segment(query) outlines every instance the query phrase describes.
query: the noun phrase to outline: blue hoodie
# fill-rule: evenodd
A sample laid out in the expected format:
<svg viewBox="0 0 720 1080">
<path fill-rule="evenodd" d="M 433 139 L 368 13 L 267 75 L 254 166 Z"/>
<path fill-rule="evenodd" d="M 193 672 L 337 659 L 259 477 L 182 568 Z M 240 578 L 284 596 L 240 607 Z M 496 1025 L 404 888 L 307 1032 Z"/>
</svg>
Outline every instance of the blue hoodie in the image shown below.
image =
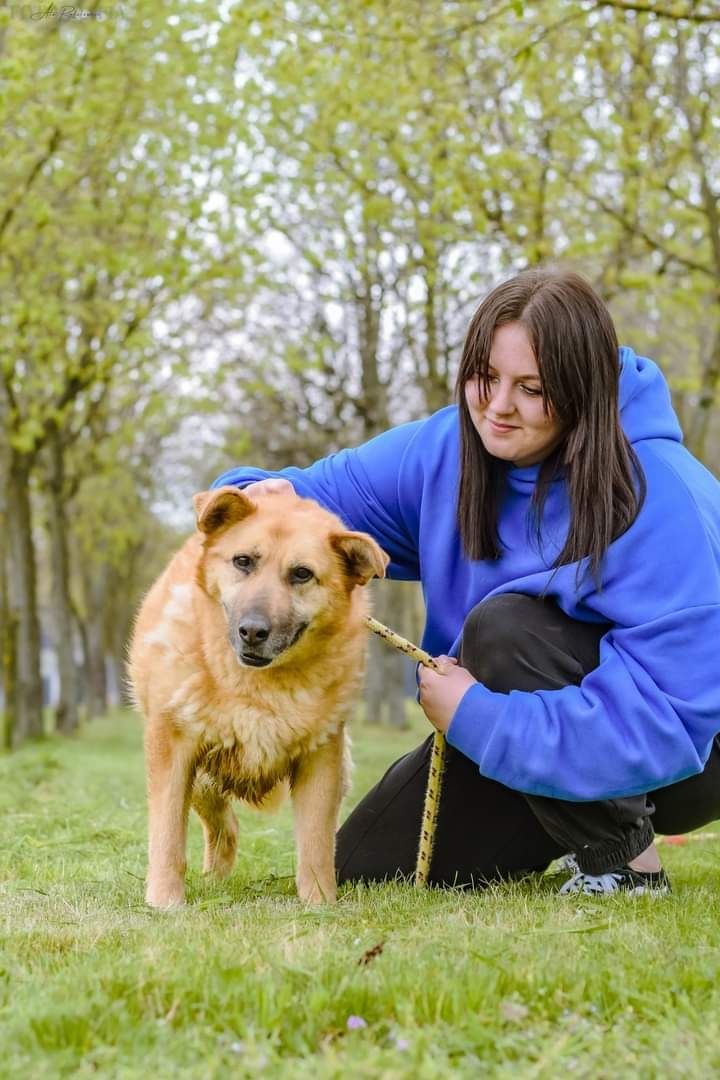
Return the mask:
<svg viewBox="0 0 720 1080">
<path fill-rule="evenodd" d="M 456 654 L 464 618 L 478 601 L 505 592 L 550 596 L 572 619 L 613 624 L 600 643 L 600 663 L 579 685 L 548 691 L 496 693 L 477 683 L 463 696 L 447 731 L 448 742 L 476 762 L 482 774 L 525 793 L 577 801 L 604 799 L 642 793 L 701 772 L 720 727 L 720 484 L 684 447 L 665 379 L 653 362 L 624 347 L 621 351 L 620 405 L 622 422 L 648 480 L 646 500 L 634 524 L 608 547 L 599 591 L 590 573 L 577 575 L 578 563 L 551 570 L 568 531 L 569 505 L 565 483 L 553 483 L 543 513 L 541 551 L 528 528 L 528 514 L 539 467 L 510 468 L 498 523 L 503 555 L 497 560 L 471 561 L 464 556 L 455 516 L 459 470 L 459 427 L 457 406 L 445 408 L 423 420 L 399 426 L 357 448 L 338 452 L 305 469 L 287 468 L 276 474 L 244 466 L 225 473 L 214 484 L 243 485 L 270 476 L 285 476 L 300 495 L 316 499 L 355 529 L 369 532 L 390 555 L 389 577 L 421 581 L 427 610 L 422 646 L 433 654 Z"/>
</svg>

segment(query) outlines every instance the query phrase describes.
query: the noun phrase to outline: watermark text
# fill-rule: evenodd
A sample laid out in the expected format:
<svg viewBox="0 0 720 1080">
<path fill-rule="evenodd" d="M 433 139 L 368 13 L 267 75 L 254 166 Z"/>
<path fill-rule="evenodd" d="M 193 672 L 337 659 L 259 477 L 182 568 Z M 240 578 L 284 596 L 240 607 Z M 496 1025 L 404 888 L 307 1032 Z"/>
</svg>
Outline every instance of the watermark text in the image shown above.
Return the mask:
<svg viewBox="0 0 720 1080">
<path fill-rule="evenodd" d="M 50 3 L 41 3 L 37 4 L 22 4 L 18 5 L 0 4 L 0 8 L 6 10 L 11 16 L 30 21 L 38 22 L 47 20 L 58 21 L 89 21 L 94 20 L 99 21 L 109 18 L 121 18 L 126 14 L 125 10 L 121 5 L 113 7 L 106 7 L 96 10 L 90 10 L 74 5 L 57 5 Z"/>
</svg>

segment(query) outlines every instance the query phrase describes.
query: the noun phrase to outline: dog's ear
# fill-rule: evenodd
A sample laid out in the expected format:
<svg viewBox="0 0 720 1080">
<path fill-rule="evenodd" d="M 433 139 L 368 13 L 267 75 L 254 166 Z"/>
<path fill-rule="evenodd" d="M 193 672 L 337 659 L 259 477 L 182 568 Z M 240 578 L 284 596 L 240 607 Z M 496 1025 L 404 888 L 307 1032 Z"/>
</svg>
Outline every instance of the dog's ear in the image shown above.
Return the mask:
<svg viewBox="0 0 720 1080">
<path fill-rule="evenodd" d="M 330 540 L 333 547 L 343 559 L 349 576 L 354 584 L 365 585 L 373 577 L 384 578 L 386 566 L 390 562 L 389 557 L 369 535 L 359 532 L 347 532 L 333 535 Z"/>
<path fill-rule="evenodd" d="M 209 534 L 242 520 L 256 510 L 256 506 L 240 489 L 230 486 L 224 486 L 214 490 L 197 493 L 193 498 L 193 503 L 197 518 L 197 526 L 200 531 Z"/>
</svg>

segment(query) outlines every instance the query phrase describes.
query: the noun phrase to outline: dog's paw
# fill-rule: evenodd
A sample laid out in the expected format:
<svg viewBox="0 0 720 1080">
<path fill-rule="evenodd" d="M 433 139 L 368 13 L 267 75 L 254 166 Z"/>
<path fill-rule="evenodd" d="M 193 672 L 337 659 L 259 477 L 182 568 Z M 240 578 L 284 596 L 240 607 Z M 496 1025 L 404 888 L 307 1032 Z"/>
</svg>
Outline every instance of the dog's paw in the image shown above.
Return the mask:
<svg viewBox="0 0 720 1080">
<path fill-rule="evenodd" d="M 203 860 L 203 873 L 217 880 L 223 880 L 230 875 L 234 867 L 236 856 L 236 840 L 232 838 L 225 838 L 225 842 L 219 842 L 214 845 L 206 842 Z"/>
<path fill-rule="evenodd" d="M 184 903 L 185 898 L 184 885 L 182 881 L 170 884 L 166 883 L 148 883 L 145 896 L 145 901 L 149 906 L 157 909 L 166 910 L 181 907 Z"/>
</svg>

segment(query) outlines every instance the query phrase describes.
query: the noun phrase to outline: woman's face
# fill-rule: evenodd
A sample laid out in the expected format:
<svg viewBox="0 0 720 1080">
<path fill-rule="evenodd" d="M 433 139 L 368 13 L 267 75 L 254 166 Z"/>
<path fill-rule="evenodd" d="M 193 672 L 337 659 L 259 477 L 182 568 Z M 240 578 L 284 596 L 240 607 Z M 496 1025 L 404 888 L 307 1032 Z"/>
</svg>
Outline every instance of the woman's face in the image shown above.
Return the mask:
<svg viewBox="0 0 720 1080">
<path fill-rule="evenodd" d="M 485 398 L 483 381 L 475 376 L 465 384 L 464 393 L 473 424 L 487 452 L 520 468 L 539 463 L 555 449 L 563 437 L 565 428 L 552 412 L 544 412 L 540 378 L 534 353 L 524 327 L 520 323 L 514 322 L 499 327 L 494 334 L 489 361 L 489 396 Z"/>
</svg>

